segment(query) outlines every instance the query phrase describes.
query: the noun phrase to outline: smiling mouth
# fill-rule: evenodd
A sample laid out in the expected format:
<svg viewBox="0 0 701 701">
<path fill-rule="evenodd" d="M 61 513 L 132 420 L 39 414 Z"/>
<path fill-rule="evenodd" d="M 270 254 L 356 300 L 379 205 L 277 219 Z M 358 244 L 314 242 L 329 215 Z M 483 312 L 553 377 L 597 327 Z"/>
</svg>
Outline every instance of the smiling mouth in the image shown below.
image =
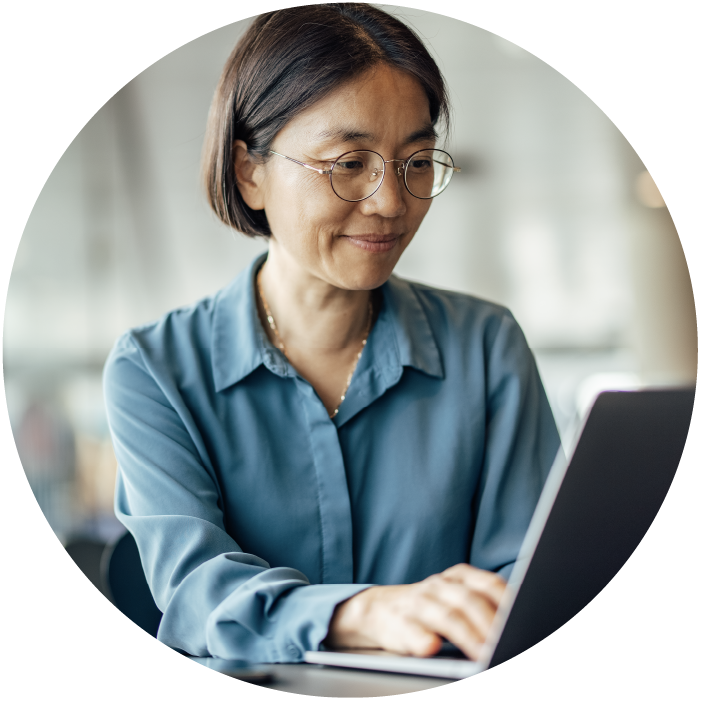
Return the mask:
<svg viewBox="0 0 701 701">
<path fill-rule="evenodd" d="M 353 245 L 365 251 L 378 253 L 390 251 L 395 247 L 401 238 L 401 234 L 360 234 L 356 235 L 347 235 L 343 236 Z"/>
</svg>

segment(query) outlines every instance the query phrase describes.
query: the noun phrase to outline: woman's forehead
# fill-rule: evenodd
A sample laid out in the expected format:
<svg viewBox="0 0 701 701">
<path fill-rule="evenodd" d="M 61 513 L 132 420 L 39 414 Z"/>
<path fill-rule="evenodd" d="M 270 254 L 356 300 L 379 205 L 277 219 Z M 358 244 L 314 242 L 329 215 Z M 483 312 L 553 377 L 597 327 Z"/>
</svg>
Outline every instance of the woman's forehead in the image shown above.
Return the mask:
<svg viewBox="0 0 701 701">
<path fill-rule="evenodd" d="M 281 132 L 287 138 L 301 138 L 319 145 L 331 144 L 378 143 L 387 137 L 405 144 L 420 141 L 435 140 L 436 134 L 431 122 L 428 98 L 419 82 L 412 76 L 402 71 L 385 67 L 367 73 L 342 85 L 303 111 L 289 122 Z"/>
</svg>

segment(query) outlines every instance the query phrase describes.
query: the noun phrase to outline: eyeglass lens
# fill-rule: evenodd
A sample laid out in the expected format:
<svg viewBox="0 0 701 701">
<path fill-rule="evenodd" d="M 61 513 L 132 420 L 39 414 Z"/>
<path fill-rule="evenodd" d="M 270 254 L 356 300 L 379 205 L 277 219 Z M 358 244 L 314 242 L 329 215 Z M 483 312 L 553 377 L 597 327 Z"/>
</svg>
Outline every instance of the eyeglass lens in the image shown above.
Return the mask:
<svg viewBox="0 0 701 701">
<path fill-rule="evenodd" d="M 334 191 L 341 198 L 348 201 L 359 201 L 367 198 L 376 192 L 382 181 L 383 169 L 387 168 L 388 174 L 401 167 L 401 162 L 395 161 L 385 164 L 379 154 L 371 151 L 355 151 L 343 155 L 333 165 L 331 175 L 331 184 Z M 423 199 L 430 199 L 445 190 L 453 174 L 453 161 L 448 153 L 435 149 L 427 149 L 414 154 L 404 168 L 404 178 L 407 189 L 413 196 Z"/>
</svg>

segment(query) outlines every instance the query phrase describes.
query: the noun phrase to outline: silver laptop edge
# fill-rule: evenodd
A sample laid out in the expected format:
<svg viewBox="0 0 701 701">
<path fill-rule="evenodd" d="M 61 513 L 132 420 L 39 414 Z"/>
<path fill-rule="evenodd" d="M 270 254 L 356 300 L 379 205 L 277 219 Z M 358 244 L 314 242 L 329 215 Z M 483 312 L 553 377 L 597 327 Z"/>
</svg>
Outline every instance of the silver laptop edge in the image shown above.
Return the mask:
<svg viewBox="0 0 701 701">
<path fill-rule="evenodd" d="M 516 597 L 533 558 L 534 553 L 549 517 L 573 455 L 596 400 L 595 396 L 583 417 L 572 419 L 558 450 L 540 496 L 509 578 L 508 585 L 500 603 L 483 647 L 479 662 L 483 670 L 487 669 L 513 607 Z"/>
<path fill-rule="evenodd" d="M 555 458 L 538 501 L 519 553 L 508 581 L 508 586 L 497 610 L 494 621 L 485 641 L 479 661 L 481 671 L 488 668 L 515 601 L 516 597 L 530 565 L 531 561 L 556 499 L 578 442 L 596 398 L 594 398 L 583 417 L 574 419 L 567 431 Z"/>
<path fill-rule="evenodd" d="M 465 678 L 485 669 L 480 663 L 468 660 L 439 658 L 424 658 L 392 654 L 382 655 L 380 651 L 369 650 L 365 653 L 360 651 L 348 652 L 308 651 L 304 657 L 305 662 L 315 664 L 329 664 L 335 666 L 369 670 L 456 679 Z"/>
</svg>

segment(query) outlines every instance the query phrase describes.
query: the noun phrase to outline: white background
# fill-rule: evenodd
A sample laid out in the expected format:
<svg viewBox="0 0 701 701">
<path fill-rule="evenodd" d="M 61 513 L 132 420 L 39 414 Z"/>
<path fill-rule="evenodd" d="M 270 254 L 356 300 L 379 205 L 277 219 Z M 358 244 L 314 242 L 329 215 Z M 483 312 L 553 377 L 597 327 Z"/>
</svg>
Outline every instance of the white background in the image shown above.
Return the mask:
<svg viewBox="0 0 701 701">
<path fill-rule="evenodd" d="M 684 247 L 696 290 L 701 280 L 700 212 L 701 164 L 698 16 L 697 3 L 680 0 L 655 3 L 643 0 L 482 0 L 478 2 L 401 2 L 458 18 L 504 36 L 553 66 L 580 88 L 612 119 L 644 161 L 664 196 Z M 256 12 L 282 7 L 283 3 L 189 2 L 147 0 L 106 3 L 65 1 L 4 4 L 1 48 L 2 228 L 0 263 L 0 293 L 4 301 L 13 259 L 24 225 L 47 176 L 76 134 L 109 97 L 151 63 L 195 37 Z M 71 697 L 75 699 L 148 698 L 203 699 L 217 694 L 276 699 L 281 693 L 242 684 L 190 663 L 137 629 L 104 599 L 71 562 L 41 514 L 24 477 L 11 436 L 5 402 L 0 405 L 2 574 L 0 581 L 1 692 L 5 698 Z M 543 643 L 497 669 L 422 695 L 436 697 L 510 699 L 526 696 L 543 699 L 697 697 L 701 615 L 699 599 L 701 517 L 696 503 L 701 495 L 699 411 L 695 412 L 688 444 L 672 489 L 647 537 L 617 577 L 585 611 Z"/>
</svg>

